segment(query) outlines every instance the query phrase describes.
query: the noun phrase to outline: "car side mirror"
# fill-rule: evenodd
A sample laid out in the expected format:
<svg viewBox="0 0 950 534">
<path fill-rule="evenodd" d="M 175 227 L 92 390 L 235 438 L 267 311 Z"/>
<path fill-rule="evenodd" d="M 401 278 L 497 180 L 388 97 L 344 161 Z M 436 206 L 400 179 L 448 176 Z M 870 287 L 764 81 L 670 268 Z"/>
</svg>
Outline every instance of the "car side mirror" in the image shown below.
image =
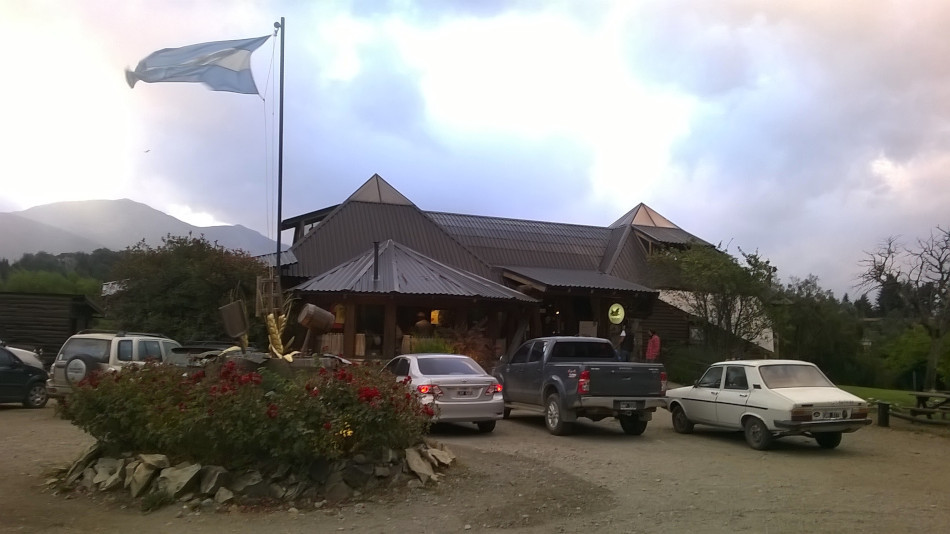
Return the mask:
<svg viewBox="0 0 950 534">
<path fill-rule="evenodd" d="M 699 380 L 697 379 L 693 381 L 693 387 L 698 386 Z"/>
</svg>

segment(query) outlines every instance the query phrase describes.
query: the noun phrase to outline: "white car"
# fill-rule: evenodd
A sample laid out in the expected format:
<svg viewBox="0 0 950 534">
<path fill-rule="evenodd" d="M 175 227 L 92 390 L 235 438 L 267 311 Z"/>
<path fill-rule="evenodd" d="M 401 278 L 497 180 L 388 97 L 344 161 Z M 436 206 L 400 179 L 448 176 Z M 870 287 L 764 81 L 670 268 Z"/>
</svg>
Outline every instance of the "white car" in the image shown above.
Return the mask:
<svg viewBox="0 0 950 534">
<path fill-rule="evenodd" d="M 386 364 L 385 369 L 395 375 L 397 381 L 404 381 L 408 376 L 410 385 L 418 391 L 422 403 L 433 407 L 433 422 L 474 422 L 481 433 L 493 432 L 497 420 L 503 418 L 504 408 L 502 387 L 496 379 L 487 373 L 471 357 L 454 354 L 406 354 L 397 357 Z"/>
<path fill-rule="evenodd" d="M 814 438 L 822 448 L 831 449 L 839 445 L 843 433 L 853 432 L 871 423 L 868 417 L 868 405 L 863 399 L 837 388 L 813 363 L 794 360 L 738 360 L 714 363 L 693 386 L 675 388 L 667 391 L 667 408 L 671 413 L 674 430 L 679 433 L 691 433 L 695 423 L 733 430 L 743 430 L 747 443 L 753 448 L 759 450 L 767 449 L 774 438 L 792 435 L 802 435 Z"/>
</svg>

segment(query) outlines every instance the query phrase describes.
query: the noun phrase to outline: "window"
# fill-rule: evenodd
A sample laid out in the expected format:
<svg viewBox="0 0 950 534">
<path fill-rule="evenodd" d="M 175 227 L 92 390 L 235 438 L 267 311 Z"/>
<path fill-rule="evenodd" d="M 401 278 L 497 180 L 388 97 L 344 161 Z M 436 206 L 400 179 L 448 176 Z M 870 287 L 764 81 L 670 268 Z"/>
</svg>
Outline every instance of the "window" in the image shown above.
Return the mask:
<svg viewBox="0 0 950 534">
<path fill-rule="evenodd" d="M 485 373 L 475 364 L 469 360 L 458 358 L 421 358 L 416 361 L 422 375 L 481 375 Z"/>
<path fill-rule="evenodd" d="M 133 360 L 133 346 L 131 340 L 122 340 L 118 342 L 117 351 L 117 359 L 120 361 L 124 361 L 129 362 Z"/>
<path fill-rule="evenodd" d="M 748 385 L 745 368 L 736 366 L 731 366 L 726 368 L 725 383 L 725 389 L 742 390 L 748 390 Z"/>
<path fill-rule="evenodd" d="M 407 376 L 409 373 L 409 361 L 405 358 L 398 358 L 393 360 L 388 364 L 386 365 L 385 369 L 397 376 Z"/>
<path fill-rule="evenodd" d="M 87 355 L 91 357 L 96 361 L 100 363 L 108 363 L 111 343 L 110 339 L 78 338 L 69 338 L 64 345 L 58 358 L 61 361 L 66 361 L 77 355 Z"/>
<path fill-rule="evenodd" d="M 0 349 L 0 367 L 12 367 L 14 360 L 12 355 L 4 349 Z"/>
<path fill-rule="evenodd" d="M 542 361 L 545 345 L 541 341 L 533 343 L 527 360 L 529 363 L 538 362 Z"/>
<path fill-rule="evenodd" d="M 617 359 L 617 355 L 612 345 L 608 342 L 599 343 L 567 341 L 558 341 L 554 347 L 550 358 L 554 360 L 577 361 L 612 361 Z"/>
<path fill-rule="evenodd" d="M 153 360 L 162 361 L 162 356 L 160 342 L 157 340 L 140 340 L 138 343 L 138 348 L 137 361 L 144 361 Z"/>
<path fill-rule="evenodd" d="M 512 357 L 509 363 L 512 364 L 522 364 L 527 362 L 530 351 L 532 347 L 535 343 L 529 342 L 519 347 Z"/>
<path fill-rule="evenodd" d="M 697 382 L 696 386 L 706 388 L 714 388 L 718 389 L 720 385 L 723 373 L 723 367 L 711 367 L 706 372 L 701 379 Z"/>
<path fill-rule="evenodd" d="M 764 365 L 759 368 L 760 375 L 767 386 L 772 389 L 779 388 L 802 387 L 835 387 L 818 368 L 810 365 L 790 364 L 779 364 L 777 365 Z"/>
</svg>

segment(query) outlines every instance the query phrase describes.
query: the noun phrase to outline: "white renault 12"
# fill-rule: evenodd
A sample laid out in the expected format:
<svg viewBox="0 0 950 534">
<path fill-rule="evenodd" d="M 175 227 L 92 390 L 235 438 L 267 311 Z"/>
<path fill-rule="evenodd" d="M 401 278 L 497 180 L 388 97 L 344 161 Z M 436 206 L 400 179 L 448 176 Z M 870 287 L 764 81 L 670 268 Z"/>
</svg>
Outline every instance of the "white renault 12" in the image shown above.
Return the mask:
<svg viewBox="0 0 950 534">
<path fill-rule="evenodd" d="M 674 430 L 679 433 L 692 433 L 695 423 L 733 430 L 743 430 L 748 445 L 757 450 L 767 449 L 775 438 L 792 435 L 802 435 L 814 438 L 820 447 L 830 449 L 839 446 L 843 433 L 853 432 L 872 422 L 868 417 L 868 403 L 862 399 L 838 388 L 813 363 L 797 360 L 737 360 L 715 363 L 691 386 L 676 388 L 667 391 L 666 407 L 671 413 Z"/>
</svg>

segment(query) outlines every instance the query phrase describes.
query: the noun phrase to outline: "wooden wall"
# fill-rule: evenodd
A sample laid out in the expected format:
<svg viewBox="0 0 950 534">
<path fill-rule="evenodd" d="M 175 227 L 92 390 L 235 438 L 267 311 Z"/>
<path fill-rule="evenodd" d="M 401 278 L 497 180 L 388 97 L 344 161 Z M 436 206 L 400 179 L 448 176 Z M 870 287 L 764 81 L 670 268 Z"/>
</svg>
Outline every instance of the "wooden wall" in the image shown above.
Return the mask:
<svg viewBox="0 0 950 534">
<path fill-rule="evenodd" d="M 0 293 L 0 339 L 13 346 L 19 346 L 23 348 L 42 349 L 44 361 L 51 361 L 65 341 L 79 330 L 90 328 L 93 318 L 102 315 L 83 295 L 16 293 Z"/>
</svg>

